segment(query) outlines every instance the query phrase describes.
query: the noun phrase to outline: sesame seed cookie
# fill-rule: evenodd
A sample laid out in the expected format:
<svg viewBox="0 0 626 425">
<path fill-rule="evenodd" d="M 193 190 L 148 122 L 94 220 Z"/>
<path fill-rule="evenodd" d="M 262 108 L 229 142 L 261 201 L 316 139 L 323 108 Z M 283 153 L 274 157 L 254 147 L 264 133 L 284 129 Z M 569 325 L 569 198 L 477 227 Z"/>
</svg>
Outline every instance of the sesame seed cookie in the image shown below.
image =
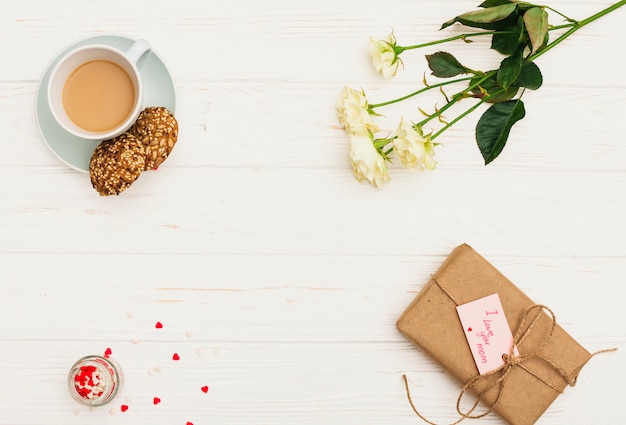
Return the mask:
<svg viewBox="0 0 626 425">
<path fill-rule="evenodd" d="M 146 161 L 144 145 L 135 137 L 127 132 L 116 138 L 104 141 L 95 149 L 92 155 L 89 166 L 89 171 L 91 182 L 93 187 L 101 196 L 118 195 L 132 185 L 144 169 Z"/>
<path fill-rule="evenodd" d="M 158 168 L 167 158 L 173 149 L 178 137 L 178 123 L 174 116 L 164 107 L 148 107 L 141 112 L 135 124 L 129 129 L 129 133 L 136 137 L 144 146 L 146 157 L 145 166 L 145 170 L 150 170 Z"/>
</svg>

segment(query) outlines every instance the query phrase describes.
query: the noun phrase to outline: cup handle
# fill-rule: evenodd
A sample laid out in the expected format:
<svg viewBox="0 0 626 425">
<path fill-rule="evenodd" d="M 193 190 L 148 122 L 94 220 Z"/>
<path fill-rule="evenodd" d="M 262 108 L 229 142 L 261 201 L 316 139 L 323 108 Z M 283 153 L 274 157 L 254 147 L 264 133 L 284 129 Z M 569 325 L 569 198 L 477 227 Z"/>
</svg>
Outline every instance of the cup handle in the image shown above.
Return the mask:
<svg viewBox="0 0 626 425">
<path fill-rule="evenodd" d="M 151 49 L 151 46 L 149 42 L 143 39 L 139 39 L 126 51 L 126 54 L 133 63 L 137 64 L 139 60 L 145 53 Z"/>
</svg>

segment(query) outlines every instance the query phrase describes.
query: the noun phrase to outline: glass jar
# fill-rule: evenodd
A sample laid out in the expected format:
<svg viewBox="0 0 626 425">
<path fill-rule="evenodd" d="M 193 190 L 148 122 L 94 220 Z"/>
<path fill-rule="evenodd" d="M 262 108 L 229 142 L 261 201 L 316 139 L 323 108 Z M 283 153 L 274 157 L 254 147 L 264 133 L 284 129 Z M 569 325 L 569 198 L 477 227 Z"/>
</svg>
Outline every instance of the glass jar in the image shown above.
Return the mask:
<svg viewBox="0 0 626 425">
<path fill-rule="evenodd" d="M 91 355 L 79 359 L 71 368 L 68 377 L 68 389 L 72 397 L 81 404 L 92 407 L 101 406 L 109 402 L 114 399 L 118 392 L 122 382 L 121 370 L 116 362 L 109 358 L 96 355 Z"/>
</svg>

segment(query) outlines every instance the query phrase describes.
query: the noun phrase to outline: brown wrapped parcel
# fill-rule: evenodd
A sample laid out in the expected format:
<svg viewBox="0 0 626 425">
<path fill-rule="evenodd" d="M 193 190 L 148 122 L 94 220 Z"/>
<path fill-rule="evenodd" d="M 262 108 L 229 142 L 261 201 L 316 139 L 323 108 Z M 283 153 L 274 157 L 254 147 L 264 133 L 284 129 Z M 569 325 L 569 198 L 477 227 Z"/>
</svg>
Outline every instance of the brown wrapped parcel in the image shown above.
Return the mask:
<svg viewBox="0 0 626 425">
<path fill-rule="evenodd" d="M 581 369 L 591 357 L 590 353 L 579 344 L 556 323 L 553 317 L 540 308 L 527 296 L 492 265 L 469 246 L 465 244 L 456 247 L 397 321 L 397 329 L 436 361 L 468 391 L 479 397 L 483 404 L 490 408 L 510 425 L 533 425 L 568 385 L 573 385 Z M 495 293 L 499 295 L 506 317 L 514 335 L 520 355 L 496 372 L 479 375 L 455 307 Z M 530 326 L 517 332 L 518 328 L 529 321 L 533 322 Z M 529 314 L 534 308 L 535 314 Z"/>
</svg>

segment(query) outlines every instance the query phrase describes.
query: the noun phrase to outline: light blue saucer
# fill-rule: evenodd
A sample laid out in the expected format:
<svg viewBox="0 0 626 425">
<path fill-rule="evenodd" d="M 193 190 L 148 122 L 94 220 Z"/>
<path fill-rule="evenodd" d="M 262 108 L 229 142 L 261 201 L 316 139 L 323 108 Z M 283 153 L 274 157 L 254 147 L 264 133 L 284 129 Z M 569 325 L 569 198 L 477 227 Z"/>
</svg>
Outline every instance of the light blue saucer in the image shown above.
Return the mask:
<svg viewBox="0 0 626 425">
<path fill-rule="evenodd" d="M 92 141 L 76 137 L 66 132 L 54 119 L 49 108 L 46 88 L 52 69 L 64 54 L 73 48 L 89 44 L 104 44 L 126 51 L 136 40 L 118 35 L 98 35 L 78 41 L 67 47 L 58 54 L 47 67 L 40 79 L 35 95 L 35 113 L 37 122 L 42 138 L 50 150 L 64 163 L 74 169 L 83 172 L 89 172 L 89 162 L 94 150 L 101 141 Z M 164 106 L 174 115 L 176 98 L 174 84 L 169 72 L 164 64 L 154 51 L 151 51 L 140 60 L 139 66 L 144 88 L 143 107 L 154 106 Z"/>
</svg>

